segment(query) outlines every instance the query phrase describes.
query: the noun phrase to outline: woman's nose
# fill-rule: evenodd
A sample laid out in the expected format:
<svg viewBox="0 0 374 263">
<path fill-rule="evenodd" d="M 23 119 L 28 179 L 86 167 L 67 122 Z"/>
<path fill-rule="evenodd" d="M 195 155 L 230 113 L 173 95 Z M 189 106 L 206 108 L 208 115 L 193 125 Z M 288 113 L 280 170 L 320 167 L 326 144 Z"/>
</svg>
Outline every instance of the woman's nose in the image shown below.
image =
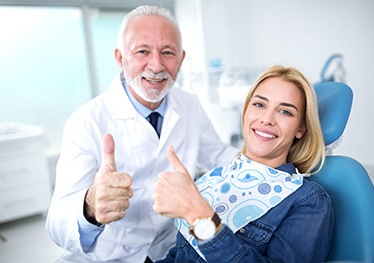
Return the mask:
<svg viewBox="0 0 374 263">
<path fill-rule="evenodd" d="M 268 111 L 265 111 L 261 117 L 261 122 L 266 125 L 270 125 L 271 126 L 275 124 L 274 112 L 270 110 L 266 110 Z"/>
</svg>

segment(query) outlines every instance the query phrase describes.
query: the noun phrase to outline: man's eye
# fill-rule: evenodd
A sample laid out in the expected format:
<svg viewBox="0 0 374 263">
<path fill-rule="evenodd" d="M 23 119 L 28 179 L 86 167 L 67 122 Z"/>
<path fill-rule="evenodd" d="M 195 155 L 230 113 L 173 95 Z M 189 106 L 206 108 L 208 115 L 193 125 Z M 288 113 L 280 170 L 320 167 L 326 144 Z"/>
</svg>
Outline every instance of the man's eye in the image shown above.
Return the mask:
<svg viewBox="0 0 374 263">
<path fill-rule="evenodd" d="M 171 51 L 164 51 L 163 54 L 166 55 L 173 55 L 175 54 Z"/>
<path fill-rule="evenodd" d="M 145 50 L 140 50 L 138 51 L 137 52 L 137 53 L 142 54 L 146 54 L 149 52 Z"/>
</svg>

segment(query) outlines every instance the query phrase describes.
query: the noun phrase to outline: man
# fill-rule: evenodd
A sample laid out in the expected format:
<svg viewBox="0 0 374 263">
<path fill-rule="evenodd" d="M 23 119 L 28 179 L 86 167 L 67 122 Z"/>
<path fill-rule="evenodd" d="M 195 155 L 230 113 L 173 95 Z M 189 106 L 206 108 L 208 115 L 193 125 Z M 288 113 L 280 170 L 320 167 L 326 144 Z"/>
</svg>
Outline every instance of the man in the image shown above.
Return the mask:
<svg viewBox="0 0 374 263">
<path fill-rule="evenodd" d="M 64 259 L 71 262 L 151 262 L 164 257 L 169 249 L 175 242 L 176 231 L 172 219 L 158 215 L 152 208 L 152 199 L 154 182 L 161 171 L 173 170 L 167 158 L 167 147 L 172 144 L 191 175 L 196 173 L 196 164 L 200 163 L 208 169 L 228 163 L 238 150 L 221 142 L 196 97 L 177 88 L 172 89 L 185 55 L 181 42 L 181 35 L 177 25 L 167 10 L 159 7 L 142 6 L 129 13 L 121 24 L 115 56 L 121 71 L 108 90 L 83 106 L 68 119 L 64 132 L 60 157 L 57 167 L 56 186 L 47 218 L 46 228 L 55 243 L 72 253 Z M 148 115 L 153 112 L 157 112 L 156 120 Z"/>
</svg>

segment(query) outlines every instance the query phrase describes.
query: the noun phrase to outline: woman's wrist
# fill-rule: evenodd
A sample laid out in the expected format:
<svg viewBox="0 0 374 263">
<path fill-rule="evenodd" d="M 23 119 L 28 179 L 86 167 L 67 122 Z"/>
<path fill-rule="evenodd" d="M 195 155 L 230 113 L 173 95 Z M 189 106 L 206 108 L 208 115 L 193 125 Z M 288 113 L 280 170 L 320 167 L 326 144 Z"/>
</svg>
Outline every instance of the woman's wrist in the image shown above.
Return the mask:
<svg viewBox="0 0 374 263">
<path fill-rule="evenodd" d="M 190 226 L 192 226 L 196 219 L 204 218 L 213 217 L 213 216 L 215 212 L 214 211 L 208 203 L 202 197 L 198 199 L 200 200 L 195 200 L 198 202 L 194 202 L 194 204 L 188 212 L 184 217 L 184 219 L 188 222 Z"/>
</svg>

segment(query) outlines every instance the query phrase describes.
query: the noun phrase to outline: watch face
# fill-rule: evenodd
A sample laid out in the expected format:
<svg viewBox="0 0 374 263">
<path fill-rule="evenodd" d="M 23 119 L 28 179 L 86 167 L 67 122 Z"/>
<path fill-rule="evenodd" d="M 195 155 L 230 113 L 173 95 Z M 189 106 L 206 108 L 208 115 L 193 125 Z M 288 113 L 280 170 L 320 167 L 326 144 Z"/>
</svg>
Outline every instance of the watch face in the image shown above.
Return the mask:
<svg viewBox="0 0 374 263">
<path fill-rule="evenodd" d="M 201 240 L 205 240 L 211 238 L 215 235 L 216 229 L 215 223 L 212 220 L 208 219 L 200 219 L 194 226 L 193 231 L 196 237 Z"/>
</svg>

